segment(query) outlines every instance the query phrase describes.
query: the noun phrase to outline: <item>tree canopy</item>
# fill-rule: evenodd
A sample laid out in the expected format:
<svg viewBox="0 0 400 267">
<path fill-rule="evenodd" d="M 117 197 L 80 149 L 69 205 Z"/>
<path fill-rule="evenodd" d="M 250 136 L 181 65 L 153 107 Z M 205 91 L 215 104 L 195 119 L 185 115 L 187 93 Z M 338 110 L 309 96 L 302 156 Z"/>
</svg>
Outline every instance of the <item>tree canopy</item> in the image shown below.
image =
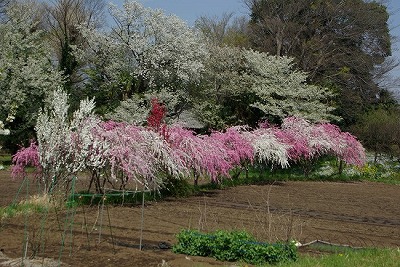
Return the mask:
<svg viewBox="0 0 400 267">
<path fill-rule="evenodd" d="M 398 109 L 388 109 L 378 108 L 380 109 L 373 110 L 363 115 L 358 123 L 354 125 L 352 131 L 359 136 L 360 140 L 363 142 L 364 146 L 374 152 L 376 161 L 378 155 L 381 153 L 399 157 L 400 153 L 400 113 Z"/>
<path fill-rule="evenodd" d="M 47 35 L 48 41 L 51 43 L 53 55 L 56 60 L 57 67 L 64 75 L 66 79 L 64 86 L 71 95 L 75 98 L 74 102 L 78 103 L 80 92 L 79 84 L 84 79 L 81 69 L 85 62 L 80 62 L 73 53 L 73 47 L 81 47 L 85 45 L 85 40 L 79 30 L 80 25 L 84 25 L 88 27 L 99 28 L 103 26 L 105 21 L 104 11 L 106 6 L 104 0 L 54 0 L 44 2 L 44 17 L 43 22 Z"/>
<path fill-rule="evenodd" d="M 315 122 L 341 120 L 332 113 L 335 108 L 331 101 L 334 96 L 332 90 L 307 83 L 307 74 L 294 67 L 292 58 L 277 56 L 272 56 L 265 53 L 236 47 L 213 45 L 209 47 L 211 59 L 207 61 L 200 94 L 195 106 L 198 116 L 208 125 L 212 128 L 224 128 L 228 125 L 246 124 L 254 126 L 261 120 L 267 118 L 271 121 L 280 123 L 286 116 L 299 116 Z"/>
<path fill-rule="evenodd" d="M 200 128 L 209 133 L 214 129 L 225 129 L 233 125 L 245 125 L 256 126 L 261 119 L 279 123 L 289 116 L 301 117 L 313 122 L 329 121 L 342 122 L 344 126 L 355 123 L 363 112 L 368 111 L 372 105 L 395 106 L 392 96 L 380 87 L 386 70 L 390 69 L 390 62 L 385 60 L 390 53 L 390 40 L 387 25 L 388 14 L 384 6 L 375 2 L 330 0 L 326 1 L 246 0 L 251 12 L 250 22 L 244 17 L 235 18 L 232 14 L 223 14 L 221 18 L 200 17 L 193 28 L 177 17 L 143 6 L 138 1 L 126 0 L 122 6 L 108 5 L 109 16 L 113 21 L 109 27 L 103 27 L 104 1 L 58 0 L 44 3 L 36 0 L 22 1 L 0 1 L 1 11 L 8 10 L 0 21 L 0 32 L 4 38 L 0 39 L 0 119 L 10 131 L 17 144 L 32 137 L 37 111 L 48 103 L 47 99 L 55 88 L 64 87 L 69 95 L 72 110 L 78 109 L 79 101 L 87 97 L 96 99 L 96 113 L 105 118 L 140 125 L 146 125 L 152 99 L 157 99 L 167 110 L 167 122 L 177 121 L 194 128 Z"/>
<path fill-rule="evenodd" d="M 388 24 L 389 15 L 385 6 L 375 1 L 351 0 L 340 1 L 336 0 L 319 1 L 305 0 L 294 1 L 288 0 L 246 0 L 251 11 L 250 32 L 251 43 L 254 48 L 275 55 L 294 57 L 297 66 L 309 73 L 308 79 L 312 82 L 335 88 L 338 92 L 339 113 L 343 118 L 346 125 L 354 123 L 358 115 L 364 111 L 372 104 L 378 101 L 376 97 L 380 90 L 374 78 L 372 73 L 376 65 L 383 63 L 385 58 L 391 55 L 391 45 Z"/>
</svg>

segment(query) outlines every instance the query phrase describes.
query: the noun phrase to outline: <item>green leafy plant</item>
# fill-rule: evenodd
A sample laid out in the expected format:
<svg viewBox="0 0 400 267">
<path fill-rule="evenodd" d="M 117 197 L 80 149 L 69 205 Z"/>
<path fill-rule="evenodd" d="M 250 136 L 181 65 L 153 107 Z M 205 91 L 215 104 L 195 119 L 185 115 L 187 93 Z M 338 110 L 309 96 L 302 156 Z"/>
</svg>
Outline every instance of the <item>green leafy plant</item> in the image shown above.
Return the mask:
<svg viewBox="0 0 400 267">
<path fill-rule="evenodd" d="M 208 235 L 199 232 L 194 230 L 182 230 L 177 236 L 178 242 L 179 243 L 173 246 L 173 252 L 185 254 L 195 256 L 210 256 L 212 252 L 211 243 L 212 238 Z"/>
<path fill-rule="evenodd" d="M 260 265 L 268 263 L 272 264 L 289 261 L 295 261 L 297 258 L 297 250 L 294 243 L 282 243 L 270 244 L 256 241 L 255 238 L 246 232 L 242 231 L 218 231 L 208 234 L 193 230 L 182 230 L 177 236 L 178 242 L 173 248 L 174 253 L 179 253 L 196 256 L 200 256 L 213 257 L 218 260 L 223 261 L 243 261 L 247 263 Z"/>
</svg>

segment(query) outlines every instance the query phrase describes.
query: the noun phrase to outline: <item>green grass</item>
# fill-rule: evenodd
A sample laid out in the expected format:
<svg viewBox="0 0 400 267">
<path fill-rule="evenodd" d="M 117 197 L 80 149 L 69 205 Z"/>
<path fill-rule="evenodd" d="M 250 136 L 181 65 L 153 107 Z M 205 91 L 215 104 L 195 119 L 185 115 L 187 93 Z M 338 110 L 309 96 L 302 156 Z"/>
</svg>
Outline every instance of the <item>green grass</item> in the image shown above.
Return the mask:
<svg viewBox="0 0 400 267">
<path fill-rule="evenodd" d="M 0 220 L 3 220 L 7 218 L 10 218 L 26 214 L 38 213 L 42 213 L 46 212 L 51 208 L 51 204 L 49 202 L 47 197 L 45 196 L 34 196 L 27 200 L 22 202 L 9 205 L 5 207 L 0 207 Z"/>
<path fill-rule="evenodd" d="M 8 154 L 0 154 L 0 164 L 1 162 L 5 165 L 10 165 L 12 161 L 12 156 Z"/>
<path fill-rule="evenodd" d="M 378 249 L 372 248 L 370 249 L 365 249 L 353 251 L 347 251 L 342 253 L 334 254 L 329 254 L 321 256 L 316 257 L 304 255 L 301 255 L 296 262 L 292 263 L 284 263 L 275 265 L 281 267 L 308 267 L 312 266 L 319 267 L 317 266 L 326 267 L 351 267 L 355 266 L 360 267 L 400 267 L 400 249 Z"/>
<path fill-rule="evenodd" d="M 304 170 L 304 165 L 300 164 L 293 164 L 288 168 L 284 169 L 278 168 L 274 168 L 269 165 L 256 164 L 249 167 L 247 175 L 243 170 L 238 177 L 234 179 L 224 179 L 219 187 L 226 187 L 249 184 L 269 184 L 278 181 L 321 181 L 344 182 L 365 181 L 380 182 L 388 184 L 395 184 L 400 185 L 400 164 L 396 161 L 389 161 L 384 164 L 374 163 L 369 162 L 361 168 L 356 167 L 346 166 L 341 174 L 339 174 L 339 167 L 336 159 L 328 157 L 324 157 L 313 163 L 311 170 L 306 176 Z"/>
</svg>

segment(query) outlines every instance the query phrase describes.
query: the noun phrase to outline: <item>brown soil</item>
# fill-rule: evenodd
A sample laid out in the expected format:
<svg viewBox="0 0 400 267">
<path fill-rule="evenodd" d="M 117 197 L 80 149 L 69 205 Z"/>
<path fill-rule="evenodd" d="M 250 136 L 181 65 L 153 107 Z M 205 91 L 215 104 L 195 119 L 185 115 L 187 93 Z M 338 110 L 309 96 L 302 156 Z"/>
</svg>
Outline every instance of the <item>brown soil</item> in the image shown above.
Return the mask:
<svg viewBox="0 0 400 267">
<path fill-rule="evenodd" d="M 271 185 L 245 186 L 207 192 L 202 195 L 183 199 L 172 199 L 156 202 L 147 202 L 144 209 L 143 240 L 143 249 L 139 250 L 141 230 L 141 206 L 130 207 L 112 206 L 87 206 L 63 211 L 54 209 L 46 215 L 34 214 L 27 216 L 23 215 L 3 220 L 0 229 L 0 250 L 8 257 L 14 258 L 21 257 L 25 251 L 23 238 L 27 237 L 27 256 L 36 255 L 53 259 L 55 263 L 72 266 L 230 266 L 232 263 L 222 263 L 212 259 L 174 254 L 170 249 L 162 249 L 159 245 L 176 243 L 175 236 L 180 230 L 190 228 L 204 231 L 225 230 L 248 230 L 261 240 L 273 242 L 277 240 L 294 239 L 304 243 L 318 239 L 338 244 L 343 244 L 355 247 L 400 247 L 400 186 L 366 182 L 348 183 L 314 182 L 284 182 Z M 0 171 L 0 207 L 10 204 L 16 196 L 21 182 L 10 180 L 8 171 Z M 17 199 L 22 199 L 26 193 L 25 186 L 20 192 Z M 0 257 L 0 265 L 6 261 L 4 257 Z"/>
</svg>

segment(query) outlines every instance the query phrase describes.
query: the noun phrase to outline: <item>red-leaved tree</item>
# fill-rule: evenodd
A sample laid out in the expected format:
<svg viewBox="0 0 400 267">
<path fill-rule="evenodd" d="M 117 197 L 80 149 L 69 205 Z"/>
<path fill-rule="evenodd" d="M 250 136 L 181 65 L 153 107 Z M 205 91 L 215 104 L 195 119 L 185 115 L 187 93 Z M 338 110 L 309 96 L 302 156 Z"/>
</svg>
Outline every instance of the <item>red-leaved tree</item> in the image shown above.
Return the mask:
<svg viewBox="0 0 400 267">
<path fill-rule="evenodd" d="M 151 108 L 150 113 L 147 119 L 147 126 L 154 130 L 158 131 L 160 130 L 163 123 L 166 115 L 166 110 L 167 112 L 165 105 L 164 105 L 160 103 L 159 102 L 157 98 L 152 98 L 151 101 Z"/>
</svg>

